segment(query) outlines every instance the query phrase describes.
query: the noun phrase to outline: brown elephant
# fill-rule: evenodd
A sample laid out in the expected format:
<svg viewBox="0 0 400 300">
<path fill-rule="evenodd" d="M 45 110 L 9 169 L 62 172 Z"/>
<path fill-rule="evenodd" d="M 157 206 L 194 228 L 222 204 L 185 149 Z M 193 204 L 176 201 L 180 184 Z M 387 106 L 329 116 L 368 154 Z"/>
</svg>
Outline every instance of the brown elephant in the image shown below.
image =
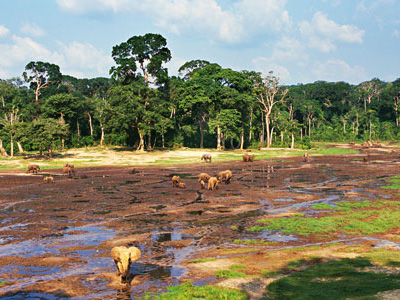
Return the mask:
<svg viewBox="0 0 400 300">
<path fill-rule="evenodd" d="M 303 161 L 306 162 L 308 162 L 309 156 L 309 154 L 308 153 L 304 153 L 303 157 Z"/>
<path fill-rule="evenodd" d="M 66 175 L 70 177 L 75 176 L 75 173 L 74 168 L 68 167 L 64 167 L 63 170 L 63 175 Z"/>
<path fill-rule="evenodd" d="M 218 188 L 218 179 L 215 177 L 211 177 L 208 182 L 208 188 L 206 189 L 210 190 L 213 190 Z"/>
<path fill-rule="evenodd" d="M 68 167 L 73 169 L 74 168 L 74 164 L 68 163 L 67 164 L 66 163 L 64 167 Z"/>
<path fill-rule="evenodd" d="M 112 248 L 110 254 L 111 252 L 111 257 L 113 258 L 117 268 L 117 276 L 121 276 L 121 283 L 126 282 L 128 281 L 130 274 L 130 267 L 132 262 L 137 260 L 141 257 L 141 252 L 139 248 L 133 246 L 128 248 L 124 246 L 118 246 Z"/>
<path fill-rule="evenodd" d="M 253 162 L 255 157 L 253 156 L 255 155 L 251 155 L 245 154 L 243 156 L 243 161 L 246 162 Z"/>
<path fill-rule="evenodd" d="M 43 178 L 43 181 L 47 183 L 54 183 L 55 181 L 54 182 L 54 177 L 52 176 L 47 176 Z"/>
<path fill-rule="evenodd" d="M 229 184 L 232 177 L 233 176 L 231 171 L 229 170 L 224 170 L 226 171 L 222 171 L 217 174 L 217 178 L 220 183 L 225 182 L 227 184 Z"/>
<path fill-rule="evenodd" d="M 39 173 L 37 172 L 41 170 L 40 169 L 39 165 L 35 164 L 28 164 L 27 171 L 27 173 Z"/>
<path fill-rule="evenodd" d="M 178 185 L 179 188 L 186 188 L 186 184 L 183 182 L 179 182 Z"/>
<path fill-rule="evenodd" d="M 211 176 L 209 174 L 205 173 L 200 173 L 198 176 L 198 182 L 205 181 L 203 182 L 208 182 L 208 180 L 209 180 Z"/>
<path fill-rule="evenodd" d="M 179 176 L 173 176 L 171 180 L 172 180 L 172 185 L 173 187 L 177 187 L 179 184 L 180 180 L 181 180 Z"/>
<path fill-rule="evenodd" d="M 203 154 L 201 158 L 201 160 L 205 160 L 203 161 L 207 162 L 211 163 L 212 157 L 210 154 Z"/>
</svg>

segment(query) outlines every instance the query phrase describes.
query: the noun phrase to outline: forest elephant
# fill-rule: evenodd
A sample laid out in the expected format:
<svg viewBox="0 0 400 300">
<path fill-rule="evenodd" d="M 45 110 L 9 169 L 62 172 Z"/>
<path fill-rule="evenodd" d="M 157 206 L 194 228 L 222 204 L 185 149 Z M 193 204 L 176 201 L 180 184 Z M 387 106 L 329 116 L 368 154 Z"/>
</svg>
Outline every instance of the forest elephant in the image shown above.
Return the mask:
<svg viewBox="0 0 400 300">
<path fill-rule="evenodd" d="M 63 170 L 63 175 L 66 175 L 70 177 L 75 176 L 75 173 L 74 168 L 68 167 L 64 167 Z"/>
<path fill-rule="evenodd" d="M 47 176 L 43 178 L 43 181 L 47 183 L 54 183 L 55 181 L 54 182 L 54 177 L 52 176 Z"/>
<path fill-rule="evenodd" d="M 232 177 L 232 172 L 229 170 L 224 170 L 226 171 L 222 171 L 217 174 L 217 178 L 220 183 L 225 182 L 227 184 L 229 184 Z"/>
<path fill-rule="evenodd" d="M 65 167 L 68 167 L 74 169 L 74 164 L 69 163 L 65 164 L 64 168 Z"/>
<path fill-rule="evenodd" d="M 303 161 L 306 162 L 308 162 L 309 156 L 309 154 L 308 153 L 304 153 L 303 157 Z"/>
<path fill-rule="evenodd" d="M 201 158 L 201 160 L 205 160 L 203 161 L 207 162 L 211 163 L 212 157 L 210 154 L 203 154 Z"/>
<path fill-rule="evenodd" d="M 177 187 L 178 186 L 180 181 L 180 177 L 178 176 L 173 176 L 171 180 L 172 180 L 172 185 L 173 187 Z"/>
<path fill-rule="evenodd" d="M 183 182 L 179 182 L 178 185 L 179 188 L 186 188 L 186 184 Z"/>
<path fill-rule="evenodd" d="M 29 162 L 27 169 L 27 173 L 39 173 L 37 172 L 41 170 L 40 169 L 39 165 L 35 164 L 30 164 Z"/>
<path fill-rule="evenodd" d="M 213 190 L 218 188 L 218 179 L 215 177 L 211 177 L 208 182 L 208 188 L 206 189 L 210 190 Z"/>
<path fill-rule="evenodd" d="M 243 162 L 253 162 L 255 157 L 253 156 L 255 155 L 248 155 L 247 153 L 243 155 Z"/>
<path fill-rule="evenodd" d="M 111 257 L 113 258 L 117 268 L 117 276 L 121 276 L 121 283 L 126 282 L 129 280 L 130 272 L 130 266 L 132 262 L 137 260 L 140 258 L 141 254 L 140 249 L 136 247 L 133 246 L 128 248 L 124 246 L 118 246 L 112 248 L 110 254 L 111 252 Z"/>
<path fill-rule="evenodd" d="M 211 176 L 209 174 L 205 173 L 200 173 L 198 176 L 198 182 L 205 181 L 203 182 L 208 182 L 208 180 L 209 180 Z"/>
</svg>

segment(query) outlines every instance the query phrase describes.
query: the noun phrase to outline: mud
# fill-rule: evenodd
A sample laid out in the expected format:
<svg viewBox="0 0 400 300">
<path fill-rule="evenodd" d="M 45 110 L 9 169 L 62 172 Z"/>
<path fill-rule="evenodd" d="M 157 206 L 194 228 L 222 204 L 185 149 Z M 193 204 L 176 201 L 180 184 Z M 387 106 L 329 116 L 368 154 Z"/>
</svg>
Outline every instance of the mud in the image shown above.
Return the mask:
<svg viewBox="0 0 400 300">
<path fill-rule="evenodd" d="M 380 189 L 387 177 L 400 174 L 400 157 L 376 148 L 364 162 L 365 154 L 321 156 L 311 156 L 307 163 L 300 157 L 245 163 L 238 161 L 223 164 L 207 163 L 175 167 L 145 167 L 141 166 L 77 168 L 73 178 L 62 176 L 62 169 L 46 170 L 46 175 L 51 174 L 56 179 L 54 184 L 44 183 L 44 173 L 26 174 L 11 171 L 0 174 L 0 280 L 0 299 L 119 299 L 138 299 L 147 292 L 159 290 L 186 280 L 199 284 L 223 284 L 214 274 L 215 270 L 232 265 L 232 258 L 245 253 L 247 266 L 256 274 L 266 263 L 261 256 L 267 252 L 297 246 L 337 242 L 331 238 L 285 235 L 278 232 L 251 233 L 244 230 L 259 218 L 268 215 L 280 217 L 298 212 L 313 214 L 311 206 L 316 203 L 333 203 L 340 200 L 380 197 L 397 197 L 393 191 Z M 109 252 L 115 245 L 137 246 L 142 250 L 142 257 L 132 264 L 132 274 L 129 286 L 121 285 Z M 202 190 L 196 176 L 203 171 L 212 175 L 229 168 L 234 174 L 230 184 L 221 183 L 216 191 Z M 255 300 L 267 283 L 259 278 L 252 282 L 239 282 L 236 286 L 246 286 Z M 238 240 L 259 240 L 267 243 L 242 248 L 233 241 Z M 185 189 L 173 188 L 170 178 L 176 174 L 187 184 Z M 395 248 L 399 245 L 378 235 L 371 243 L 388 245 Z M 216 261 L 192 264 L 193 259 L 216 257 Z M 362 237 L 341 237 L 340 241 L 365 242 Z M 282 254 L 282 261 L 274 264 L 282 264 L 290 258 Z M 232 282 L 224 284 L 230 288 Z"/>
</svg>

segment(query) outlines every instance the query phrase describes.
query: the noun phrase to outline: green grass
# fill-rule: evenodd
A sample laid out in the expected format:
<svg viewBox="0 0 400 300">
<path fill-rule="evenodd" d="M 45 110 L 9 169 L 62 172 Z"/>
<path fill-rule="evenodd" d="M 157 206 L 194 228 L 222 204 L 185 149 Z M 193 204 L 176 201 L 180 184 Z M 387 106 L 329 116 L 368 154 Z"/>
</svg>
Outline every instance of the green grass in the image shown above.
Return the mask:
<svg viewBox="0 0 400 300">
<path fill-rule="evenodd" d="M 315 217 L 303 217 L 297 216 L 278 218 L 267 218 L 256 221 L 261 224 L 249 228 L 248 231 L 253 232 L 268 230 L 279 230 L 285 233 L 289 233 L 307 236 L 311 234 L 321 235 L 324 234 L 350 234 L 354 235 L 359 234 L 366 235 L 385 232 L 391 229 L 399 227 L 400 209 L 394 204 L 387 207 L 382 207 L 376 204 L 372 205 L 366 204 L 369 202 L 361 202 L 361 208 L 356 205 L 357 209 L 352 209 L 340 211 L 336 211 L 327 216 Z M 352 207 L 356 204 L 345 204 L 341 203 L 342 207 Z M 390 201 L 385 201 L 389 203 Z"/>
<path fill-rule="evenodd" d="M 190 261 L 193 263 L 199 263 L 211 261 L 215 261 L 217 259 L 215 258 L 206 258 L 202 259 L 198 259 Z"/>
<path fill-rule="evenodd" d="M 171 287 L 168 288 L 168 292 L 162 293 L 149 293 L 143 298 L 146 300 L 198 300 L 248 300 L 249 296 L 244 292 L 239 290 L 229 289 L 225 289 L 220 287 L 212 286 L 201 286 L 203 287 L 196 286 L 189 282 L 183 284 Z"/>
<path fill-rule="evenodd" d="M 236 244 L 251 245 L 273 245 L 278 243 L 276 242 L 272 242 L 260 240 L 242 240 L 236 239 L 238 240 L 234 240 L 235 245 Z"/>
<path fill-rule="evenodd" d="M 390 185 L 380 187 L 383 189 L 400 189 L 400 176 L 394 176 L 389 179 L 388 180 L 390 184 Z"/>
<path fill-rule="evenodd" d="M 306 300 L 326 300 L 333 299 L 338 300 L 343 299 L 375 299 L 375 295 L 380 292 L 398 289 L 400 282 L 400 274 L 389 274 L 368 272 L 364 268 L 372 266 L 371 262 L 367 259 L 363 258 L 355 259 L 343 259 L 336 261 L 330 261 L 317 264 L 300 271 L 294 272 L 288 276 L 277 280 L 268 285 L 267 291 L 263 296 L 263 300 L 277 299 Z"/>
<path fill-rule="evenodd" d="M 380 206 L 376 205 L 373 205 L 371 202 L 367 201 L 363 201 L 359 202 L 338 202 L 333 205 L 322 203 L 315 204 L 310 207 L 317 210 L 349 210 L 357 208 L 378 207 Z"/>
<path fill-rule="evenodd" d="M 245 266 L 238 264 L 233 264 L 235 265 L 231 265 L 228 270 L 218 270 L 215 274 L 217 278 L 241 278 L 246 277 L 248 276 L 244 273 L 239 271 L 244 270 L 247 268 Z"/>
</svg>

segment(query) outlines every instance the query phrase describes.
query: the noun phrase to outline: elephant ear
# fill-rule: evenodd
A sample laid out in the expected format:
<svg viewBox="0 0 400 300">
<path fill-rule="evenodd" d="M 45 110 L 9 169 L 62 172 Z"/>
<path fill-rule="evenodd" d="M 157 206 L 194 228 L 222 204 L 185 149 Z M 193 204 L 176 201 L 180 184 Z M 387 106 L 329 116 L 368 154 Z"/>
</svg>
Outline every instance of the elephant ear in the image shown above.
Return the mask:
<svg viewBox="0 0 400 300">
<path fill-rule="evenodd" d="M 138 249 L 140 248 L 135 247 L 131 247 L 129 248 L 130 252 L 130 262 L 135 261 L 140 258 L 141 254 L 140 250 Z"/>
</svg>

